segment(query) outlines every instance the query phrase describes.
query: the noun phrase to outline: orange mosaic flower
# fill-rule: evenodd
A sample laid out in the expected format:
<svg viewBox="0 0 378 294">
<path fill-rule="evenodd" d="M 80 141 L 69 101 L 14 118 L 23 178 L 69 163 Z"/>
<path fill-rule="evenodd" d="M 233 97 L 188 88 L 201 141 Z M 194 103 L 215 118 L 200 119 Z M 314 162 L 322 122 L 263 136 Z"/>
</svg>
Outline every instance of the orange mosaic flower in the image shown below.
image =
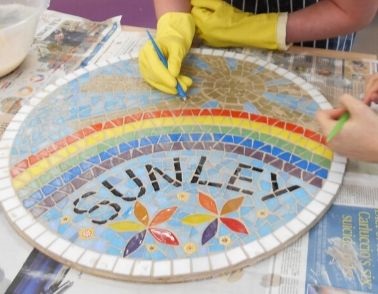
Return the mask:
<svg viewBox="0 0 378 294">
<path fill-rule="evenodd" d="M 200 192 L 198 195 L 198 199 L 201 206 L 210 212 L 210 214 L 204 214 L 198 213 L 189 215 L 183 218 L 182 221 L 185 224 L 195 226 L 204 223 L 209 222 L 211 223 L 207 226 L 202 235 L 202 245 L 206 243 L 215 236 L 218 229 L 219 222 L 223 223 L 227 227 L 232 231 L 239 233 L 248 234 L 248 231 L 245 225 L 240 221 L 234 218 L 225 217 L 225 215 L 233 212 L 239 209 L 242 204 L 244 197 L 239 197 L 226 201 L 219 213 L 215 200 L 209 195 Z"/>
</svg>

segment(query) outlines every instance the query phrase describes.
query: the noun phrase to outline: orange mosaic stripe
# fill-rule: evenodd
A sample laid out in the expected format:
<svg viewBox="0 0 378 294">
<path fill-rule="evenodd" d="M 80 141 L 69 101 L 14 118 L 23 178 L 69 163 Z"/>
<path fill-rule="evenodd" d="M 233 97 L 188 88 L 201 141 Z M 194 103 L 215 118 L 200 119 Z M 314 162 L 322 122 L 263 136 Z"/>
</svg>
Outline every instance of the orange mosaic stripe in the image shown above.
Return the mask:
<svg viewBox="0 0 378 294">
<path fill-rule="evenodd" d="M 318 143 L 325 144 L 326 140 L 325 137 L 313 131 L 294 124 L 269 117 L 235 110 L 217 109 L 176 109 L 174 110 L 161 110 L 149 112 L 138 113 L 118 118 L 104 122 L 93 124 L 65 137 L 46 148 L 38 152 L 15 164 L 11 171 L 10 170 L 12 177 L 15 177 L 27 169 L 43 159 L 49 157 L 58 151 L 68 146 L 73 143 L 82 139 L 94 133 L 121 126 L 125 124 L 152 119 L 168 117 L 184 117 L 189 116 L 193 117 L 198 116 L 217 116 L 244 119 L 273 126 L 288 131 L 299 134 L 309 139 Z"/>
</svg>

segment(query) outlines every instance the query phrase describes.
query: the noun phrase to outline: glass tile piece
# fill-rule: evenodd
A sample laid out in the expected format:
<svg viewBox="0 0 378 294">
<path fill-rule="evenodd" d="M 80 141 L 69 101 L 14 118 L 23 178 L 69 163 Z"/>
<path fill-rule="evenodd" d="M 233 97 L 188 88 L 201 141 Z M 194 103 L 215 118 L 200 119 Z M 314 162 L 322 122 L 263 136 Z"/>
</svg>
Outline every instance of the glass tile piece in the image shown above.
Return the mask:
<svg viewBox="0 0 378 294">
<path fill-rule="evenodd" d="M 170 276 L 171 274 L 171 261 L 167 260 L 169 261 L 160 261 L 154 262 L 153 267 L 153 276 L 158 277 L 163 277 Z"/>
</svg>

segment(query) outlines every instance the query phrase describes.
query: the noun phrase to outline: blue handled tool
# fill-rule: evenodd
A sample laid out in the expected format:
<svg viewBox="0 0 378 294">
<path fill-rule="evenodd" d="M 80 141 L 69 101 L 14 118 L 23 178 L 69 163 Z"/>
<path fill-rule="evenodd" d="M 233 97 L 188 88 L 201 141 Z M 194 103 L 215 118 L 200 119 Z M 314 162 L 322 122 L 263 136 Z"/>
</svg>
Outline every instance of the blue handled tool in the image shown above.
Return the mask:
<svg viewBox="0 0 378 294">
<path fill-rule="evenodd" d="M 168 68 L 168 63 L 166 58 L 157 45 L 155 41 L 149 31 L 147 29 L 147 34 L 157 54 L 159 58 L 166 68 Z M 176 89 L 177 89 L 178 94 L 183 101 L 187 100 L 187 96 L 185 92 L 179 82 L 177 81 Z"/>
</svg>

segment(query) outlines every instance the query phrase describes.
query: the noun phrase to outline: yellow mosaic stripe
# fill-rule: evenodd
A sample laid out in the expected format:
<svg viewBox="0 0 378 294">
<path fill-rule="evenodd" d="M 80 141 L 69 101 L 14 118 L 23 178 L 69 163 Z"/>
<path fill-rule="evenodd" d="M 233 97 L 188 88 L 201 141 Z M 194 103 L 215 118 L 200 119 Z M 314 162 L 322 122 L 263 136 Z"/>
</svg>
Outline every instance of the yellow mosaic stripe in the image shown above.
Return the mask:
<svg viewBox="0 0 378 294">
<path fill-rule="evenodd" d="M 37 177 L 48 171 L 48 169 L 63 162 L 70 157 L 98 144 L 103 141 L 118 137 L 131 132 L 139 132 L 146 129 L 158 129 L 159 127 L 180 126 L 187 126 L 214 125 L 219 126 L 241 128 L 261 133 L 279 138 L 306 149 L 331 161 L 333 155 L 332 151 L 326 146 L 318 142 L 314 141 L 299 134 L 263 123 L 240 118 L 227 117 L 221 116 L 182 116 L 180 117 L 167 117 L 142 120 L 116 127 L 107 129 L 91 134 L 86 137 L 71 144 L 66 147 L 59 150 L 47 158 L 42 159 L 14 178 L 12 182 L 15 189 L 20 189 Z"/>
</svg>

